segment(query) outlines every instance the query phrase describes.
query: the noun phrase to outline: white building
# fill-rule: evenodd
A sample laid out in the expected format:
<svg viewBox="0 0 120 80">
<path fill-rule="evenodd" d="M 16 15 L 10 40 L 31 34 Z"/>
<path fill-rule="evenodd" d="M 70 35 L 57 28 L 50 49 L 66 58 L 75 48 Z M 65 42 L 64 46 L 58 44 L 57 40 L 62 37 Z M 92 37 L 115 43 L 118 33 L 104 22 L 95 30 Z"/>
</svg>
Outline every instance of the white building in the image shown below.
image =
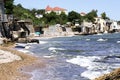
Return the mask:
<svg viewBox="0 0 120 80">
<path fill-rule="evenodd" d="M 99 17 L 95 18 L 96 27 L 99 33 L 100 32 L 104 32 L 106 29 L 106 20 L 101 18 L 102 17 Z"/>
<path fill-rule="evenodd" d="M 44 16 L 41 14 L 37 14 L 36 12 L 35 17 L 38 18 L 42 18 Z"/>
<path fill-rule="evenodd" d="M 51 13 L 52 11 L 59 15 L 60 14 L 63 12 L 66 14 L 67 14 L 67 10 L 59 7 L 55 7 L 53 8 L 48 5 L 45 10 L 46 15 L 47 13 Z"/>
<path fill-rule="evenodd" d="M 111 25 L 111 29 L 114 30 L 120 29 L 120 25 L 119 27 L 116 21 L 113 21 Z"/>
</svg>

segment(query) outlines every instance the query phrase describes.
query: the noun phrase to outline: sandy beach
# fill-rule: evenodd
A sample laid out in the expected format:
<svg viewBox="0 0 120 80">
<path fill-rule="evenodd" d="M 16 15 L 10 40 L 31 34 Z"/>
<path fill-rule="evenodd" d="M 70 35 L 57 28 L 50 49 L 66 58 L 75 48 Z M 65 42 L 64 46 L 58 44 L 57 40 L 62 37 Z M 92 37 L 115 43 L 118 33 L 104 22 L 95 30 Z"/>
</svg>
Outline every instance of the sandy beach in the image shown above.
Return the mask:
<svg viewBox="0 0 120 80">
<path fill-rule="evenodd" d="M 39 67 L 40 68 L 41 68 L 45 66 L 42 60 L 39 60 L 39 62 L 38 62 L 38 58 L 32 55 L 27 54 L 19 52 L 15 50 L 9 49 L 11 48 L 4 47 L 0 47 L 0 52 L 2 56 L 1 58 L 6 58 L 6 61 L 5 59 L 1 60 L 0 61 L 0 80 L 29 80 L 29 78 L 33 75 L 29 75 L 22 72 L 24 72 L 22 68 L 24 67 L 31 66 L 32 66 L 32 68 L 28 68 L 31 70 L 30 71 L 34 69 Z M 2 55 L 3 51 L 6 55 L 8 52 L 8 56 L 4 55 L 3 57 L 3 53 Z M 1 52 L 2 50 L 2 54 Z M 35 64 L 36 63 L 38 64 Z"/>
</svg>

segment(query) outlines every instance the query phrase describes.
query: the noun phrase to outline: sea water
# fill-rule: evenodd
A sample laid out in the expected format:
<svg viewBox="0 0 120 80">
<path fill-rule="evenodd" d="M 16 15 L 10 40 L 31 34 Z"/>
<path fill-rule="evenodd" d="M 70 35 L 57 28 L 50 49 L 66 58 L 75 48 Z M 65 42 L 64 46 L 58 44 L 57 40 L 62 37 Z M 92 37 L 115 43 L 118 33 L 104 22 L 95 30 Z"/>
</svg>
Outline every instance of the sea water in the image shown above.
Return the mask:
<svg viewBox="0 0 120 80">
<path fill-rule="evenodd" d="M 47 62 L 47 66 L 45 68 L 39 69 L 34 70 L 31 74 L 33 75 L 31 78 L 31 80 L 90 80 L 102 75 L 110 72 L 114 70 L 115 69 L 120 67 L 120 43 L 118 43 L 120 40 L 120 33 L 115 33 L 113 34 L 94 35 L 82 36 L 78 36 L 64 37 L 60 37 L 48 39 L 40 39 L 40 44 L 32 44 L 30 48 L 28 51 L 38 56 L 45 58 Z M 23 49 L 22 51 L 24 51 Z"/>
</svg>

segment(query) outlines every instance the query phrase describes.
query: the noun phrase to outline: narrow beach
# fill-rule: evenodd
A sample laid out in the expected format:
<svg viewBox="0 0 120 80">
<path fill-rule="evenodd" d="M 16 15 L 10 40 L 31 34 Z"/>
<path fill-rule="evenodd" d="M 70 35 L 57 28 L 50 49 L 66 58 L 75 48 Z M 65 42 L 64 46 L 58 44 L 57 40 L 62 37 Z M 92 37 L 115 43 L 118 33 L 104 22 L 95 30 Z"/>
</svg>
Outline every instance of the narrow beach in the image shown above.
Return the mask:
<svg viewBox="0 0 120 80">
<path fill-rule="evenodd" d="M 2 50 L 2 53 L 5 52 L 6 55 L 7 53 L 6 52 L 8 52 L 8 53 L 11 52 L 11 54 L 14 54 L 10 56 L 13 56 L 14 59 L 11 61 L 10 60 L 13 58 L 9 56 L 10 57 L 6 57 L 7 58 L 11 58 L 9 59 L 3 60 L 5 59 L 2 60 L 3 61 L 0 60 L 1 64 L 0 62 L 0 80 L 27 80 L 33 75 L 28 74 L 30 75 L 24 73 L 23 69 L 21 68 L 28 66 L 32 65 L 32 66 L 34 65 L 34 68 L 35 70 L 36 67 L 43 68 L 41 67 L 45 66 L 43 62 L 40 60 L 39 61 L 40 62 L 36 64 L 38 65 L 35 65 L 34 64 L 35 64 L 38 60 L 37 57 L 33 56 L 34 55 L 27 54 L 14 50 L 11 49 L 6 47 L 0 47 L 0 51 L 1 49 L 0 54 Z M 4 58 L 5 58 L 5 55 L 2 57 L 1 58 L 1 59 Z M 0 56 L 4 55 L 3 54 L 0 55 Z M 7 61 L 5 60 L 9 60 Z M 16 59 L 17 58 L 19 59 Z"/>
</svg>

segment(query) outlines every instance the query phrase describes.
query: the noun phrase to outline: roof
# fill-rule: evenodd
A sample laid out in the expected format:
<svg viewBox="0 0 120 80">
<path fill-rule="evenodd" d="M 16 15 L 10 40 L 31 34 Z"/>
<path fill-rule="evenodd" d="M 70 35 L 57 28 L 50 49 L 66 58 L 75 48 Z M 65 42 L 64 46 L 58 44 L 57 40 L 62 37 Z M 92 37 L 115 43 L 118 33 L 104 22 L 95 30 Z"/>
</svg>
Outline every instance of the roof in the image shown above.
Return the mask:
<svg viewBox="0 0 120 80">
<path fill-rule="evenodd" d="M 53 11 L 64 11 L 67 10 L 59 7 L 55 7 L 54 6 Z"/>
<path fill-rule="evenodd" d="M 53 7 L 51 7 L 48 5 L 45 10 L 48 11 L 54 10 L 51 8 Z"/>
<path fill-rule="evenodd" d="M 87 14 L 84 12 L 79 13 L 85 15 Z"/>
<path fill-rule="evenodd" d="M 46 11 L 65 11 L 67 10 L 59 7 L 55 7 L 53 8 L 48 5 L 45 10 Z"/>
<path fill-rule="evenodd" d="M 81 16 L 85 16 L 87 14 L 85 12 L 81 12 L 80 14 Z"/>
</svg>

